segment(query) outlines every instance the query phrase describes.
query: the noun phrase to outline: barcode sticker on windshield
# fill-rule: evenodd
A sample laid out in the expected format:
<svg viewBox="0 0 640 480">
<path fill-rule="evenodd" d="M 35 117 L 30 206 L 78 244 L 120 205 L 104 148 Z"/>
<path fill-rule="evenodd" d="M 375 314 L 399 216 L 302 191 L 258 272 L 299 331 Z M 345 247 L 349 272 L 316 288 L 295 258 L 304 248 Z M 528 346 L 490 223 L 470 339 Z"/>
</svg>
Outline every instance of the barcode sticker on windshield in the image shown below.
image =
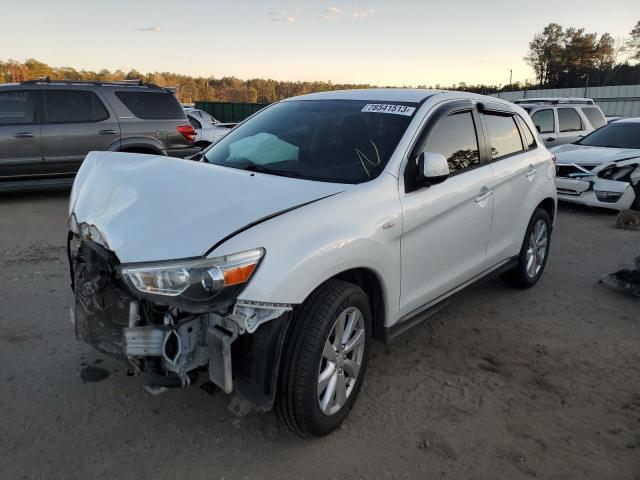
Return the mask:
<svg viewBox="0 0 640 480">
<path fill-rule="evenodd" d="M 362 112 L 383 113 L 402 115 L 407 116 L 411 116 L 414 112 L 416 107 L 412 107 L 404 105 L 380 104 L 368 104 L 363 107 Z"/>
</svg>

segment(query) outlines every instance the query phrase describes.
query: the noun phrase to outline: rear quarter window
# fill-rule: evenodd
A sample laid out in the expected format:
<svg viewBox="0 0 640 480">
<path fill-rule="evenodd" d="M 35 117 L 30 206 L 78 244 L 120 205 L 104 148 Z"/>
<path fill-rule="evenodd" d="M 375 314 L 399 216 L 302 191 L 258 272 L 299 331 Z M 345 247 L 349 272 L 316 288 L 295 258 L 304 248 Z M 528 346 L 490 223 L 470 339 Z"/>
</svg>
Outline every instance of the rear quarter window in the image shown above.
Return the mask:
<svg viewBox="0 0 640 480">
<path fill-rule="evenodd" d="M 606 120 L 599 108 L 593 107 L 583 107 L 582 111 L 589 121 L 594 128 L 595 129 L 599 128 L 606 124 Z"/>
<path fill-rule="evenodd" d="M 533 134 L 526 123 L 523 118 L 518 115 L 516 118 L 518 124 L 523 135 L 523 141 L 525 145 L 525 148 L 536 148 L 536 142 Z"/>
<path fill-rule="evenodd" d="M 114 94 L 135 116 L 141 119 L 158 120 L 185 119 L 185 113 L 176 98 L 172 93 L 165 91 L 160 92 L 118 91 Z"/>
</svg>

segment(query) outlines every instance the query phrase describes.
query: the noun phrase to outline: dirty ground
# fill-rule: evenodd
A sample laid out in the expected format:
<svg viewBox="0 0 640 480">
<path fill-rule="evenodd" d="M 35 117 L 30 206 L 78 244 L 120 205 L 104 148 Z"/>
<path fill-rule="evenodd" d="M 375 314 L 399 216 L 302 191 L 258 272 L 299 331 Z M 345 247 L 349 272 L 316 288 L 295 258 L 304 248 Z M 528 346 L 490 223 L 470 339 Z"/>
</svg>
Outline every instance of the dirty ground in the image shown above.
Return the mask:
<svg viewBox="0 0 640 480">
<path fill-rule="evenodd" d="M 321 440 L 303 441 L 289 434 L 271 414 L 252 414 L 238 420 L 226 410 L 227 399 L 206 386 L 151 396 L 141 389 L 139 378 L 127 375 L 127 368 L 75 341 L 68 313 L 71 298 L 64 246 L 68 191 L 0 195 L 0 284 L 3 289 L 0 313 L 0 426 L 0 477 L 49 479 L 314 478 L 591 479 L 640 480 L 640 301 L 598 286 L 600 276 L 632 265 L 632 259 L 640 254 L 640 233 L 614 229 L 615 213 L 576 207 L 561 207 L 546 274 L 532 291 L 512 291 L 493 278 L 456 296 L 447 309 L 388 346 L 374 345 L 368 374 L 354 411 L 338 433 Z"/>
</svg>

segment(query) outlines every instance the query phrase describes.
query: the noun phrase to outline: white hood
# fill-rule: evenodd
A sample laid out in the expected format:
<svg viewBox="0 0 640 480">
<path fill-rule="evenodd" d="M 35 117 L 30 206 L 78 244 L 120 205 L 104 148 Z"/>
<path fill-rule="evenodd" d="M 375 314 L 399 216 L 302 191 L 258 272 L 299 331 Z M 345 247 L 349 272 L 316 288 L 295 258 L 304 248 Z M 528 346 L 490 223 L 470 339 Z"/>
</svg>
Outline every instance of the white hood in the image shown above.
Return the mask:
<svg viewBox="0 0 640 480">
<path fill-rule="evenodd" d="M 311 181 L 251 172 L 191 161 L 159 156 L 126 153 L 92 152 L 86 157 L 75 180 L 70 199 L 70 222 L 73 229 L 80 231 L 116 254 L 122 263 L 167 260 L 204 255 L 213 245 L 246 226 L 269 216 L 348 189 L 351 185 Z M 255 247 L 261 246 L 257 238 Z"/>
<path fill-rule="evenodd" d="M 583 166 L 596 166 L 602 163 L 616 161 L 640 156 L 640 149 L 631 149 L 600 147 L 586 146 L 575 144 L 567 144 L 561 146 L 555 147 L 550 150 L 556 156 L 558 164 L 570 164 L 572 163 Z"/>
</svg>

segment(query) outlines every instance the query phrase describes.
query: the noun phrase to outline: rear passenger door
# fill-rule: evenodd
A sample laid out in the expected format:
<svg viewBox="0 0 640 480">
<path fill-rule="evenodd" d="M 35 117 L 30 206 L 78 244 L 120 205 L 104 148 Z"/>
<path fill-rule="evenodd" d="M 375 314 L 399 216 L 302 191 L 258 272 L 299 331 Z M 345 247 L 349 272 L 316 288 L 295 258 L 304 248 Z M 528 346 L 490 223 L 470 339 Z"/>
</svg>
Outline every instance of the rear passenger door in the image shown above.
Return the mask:
<svg viewBox="0 0 640 480">
<path fill-rule="evenodd" d="M 535 111 L 531 116 L 533 122 L 540 138 L 548 148 L 549 148 L 559 145 L 558 140 L 558 135 L 556 125 L 557 124 L 554 110 L 550 108 Z"/>
<path fill-rule="evenodd" d="M 42 158 L 40 132 L 40 126 L 38 122 L 38 104 L 39 92 L 35 90 L 4 90 L 0 91 L 0 178 L 21 177 L 42 174 Z"/>
<path fill-rule="evenodd" d="M 559 131 L 557 144 L 560 145 L 570 143 L 572 143 L 586 134 L 584 122 L 575 108 L 567 107 L 557 108 L 558 123 Z"/>
<path fill-rule="evenodd" d="M 48 89 L 44 91 L 43 106 L 42 147 L 45 166 L 48 173 L 63 174 L 72 174 L 77 171 L 88 152 L 96 150 L 108 150 L 111 145 L 120 139 L 120 130 L 118 120 L 107 105 L 92 90 L 72 89 Z"/>
<path fill-rule="evenodd" d="M 495 265 L 518 254 L 531 213 L 537 204 L 537 190 L 535 186 L 536 179 L 543 175 L 545 162 L 537 153 L 537 144 L 533 134 L 521 117 L 513 112 L 486 109 L 480 114 L 487 139 L 487 152 L 494 177 L 494 215 L 487 253 L 488 265 Z"/>
</svg>

